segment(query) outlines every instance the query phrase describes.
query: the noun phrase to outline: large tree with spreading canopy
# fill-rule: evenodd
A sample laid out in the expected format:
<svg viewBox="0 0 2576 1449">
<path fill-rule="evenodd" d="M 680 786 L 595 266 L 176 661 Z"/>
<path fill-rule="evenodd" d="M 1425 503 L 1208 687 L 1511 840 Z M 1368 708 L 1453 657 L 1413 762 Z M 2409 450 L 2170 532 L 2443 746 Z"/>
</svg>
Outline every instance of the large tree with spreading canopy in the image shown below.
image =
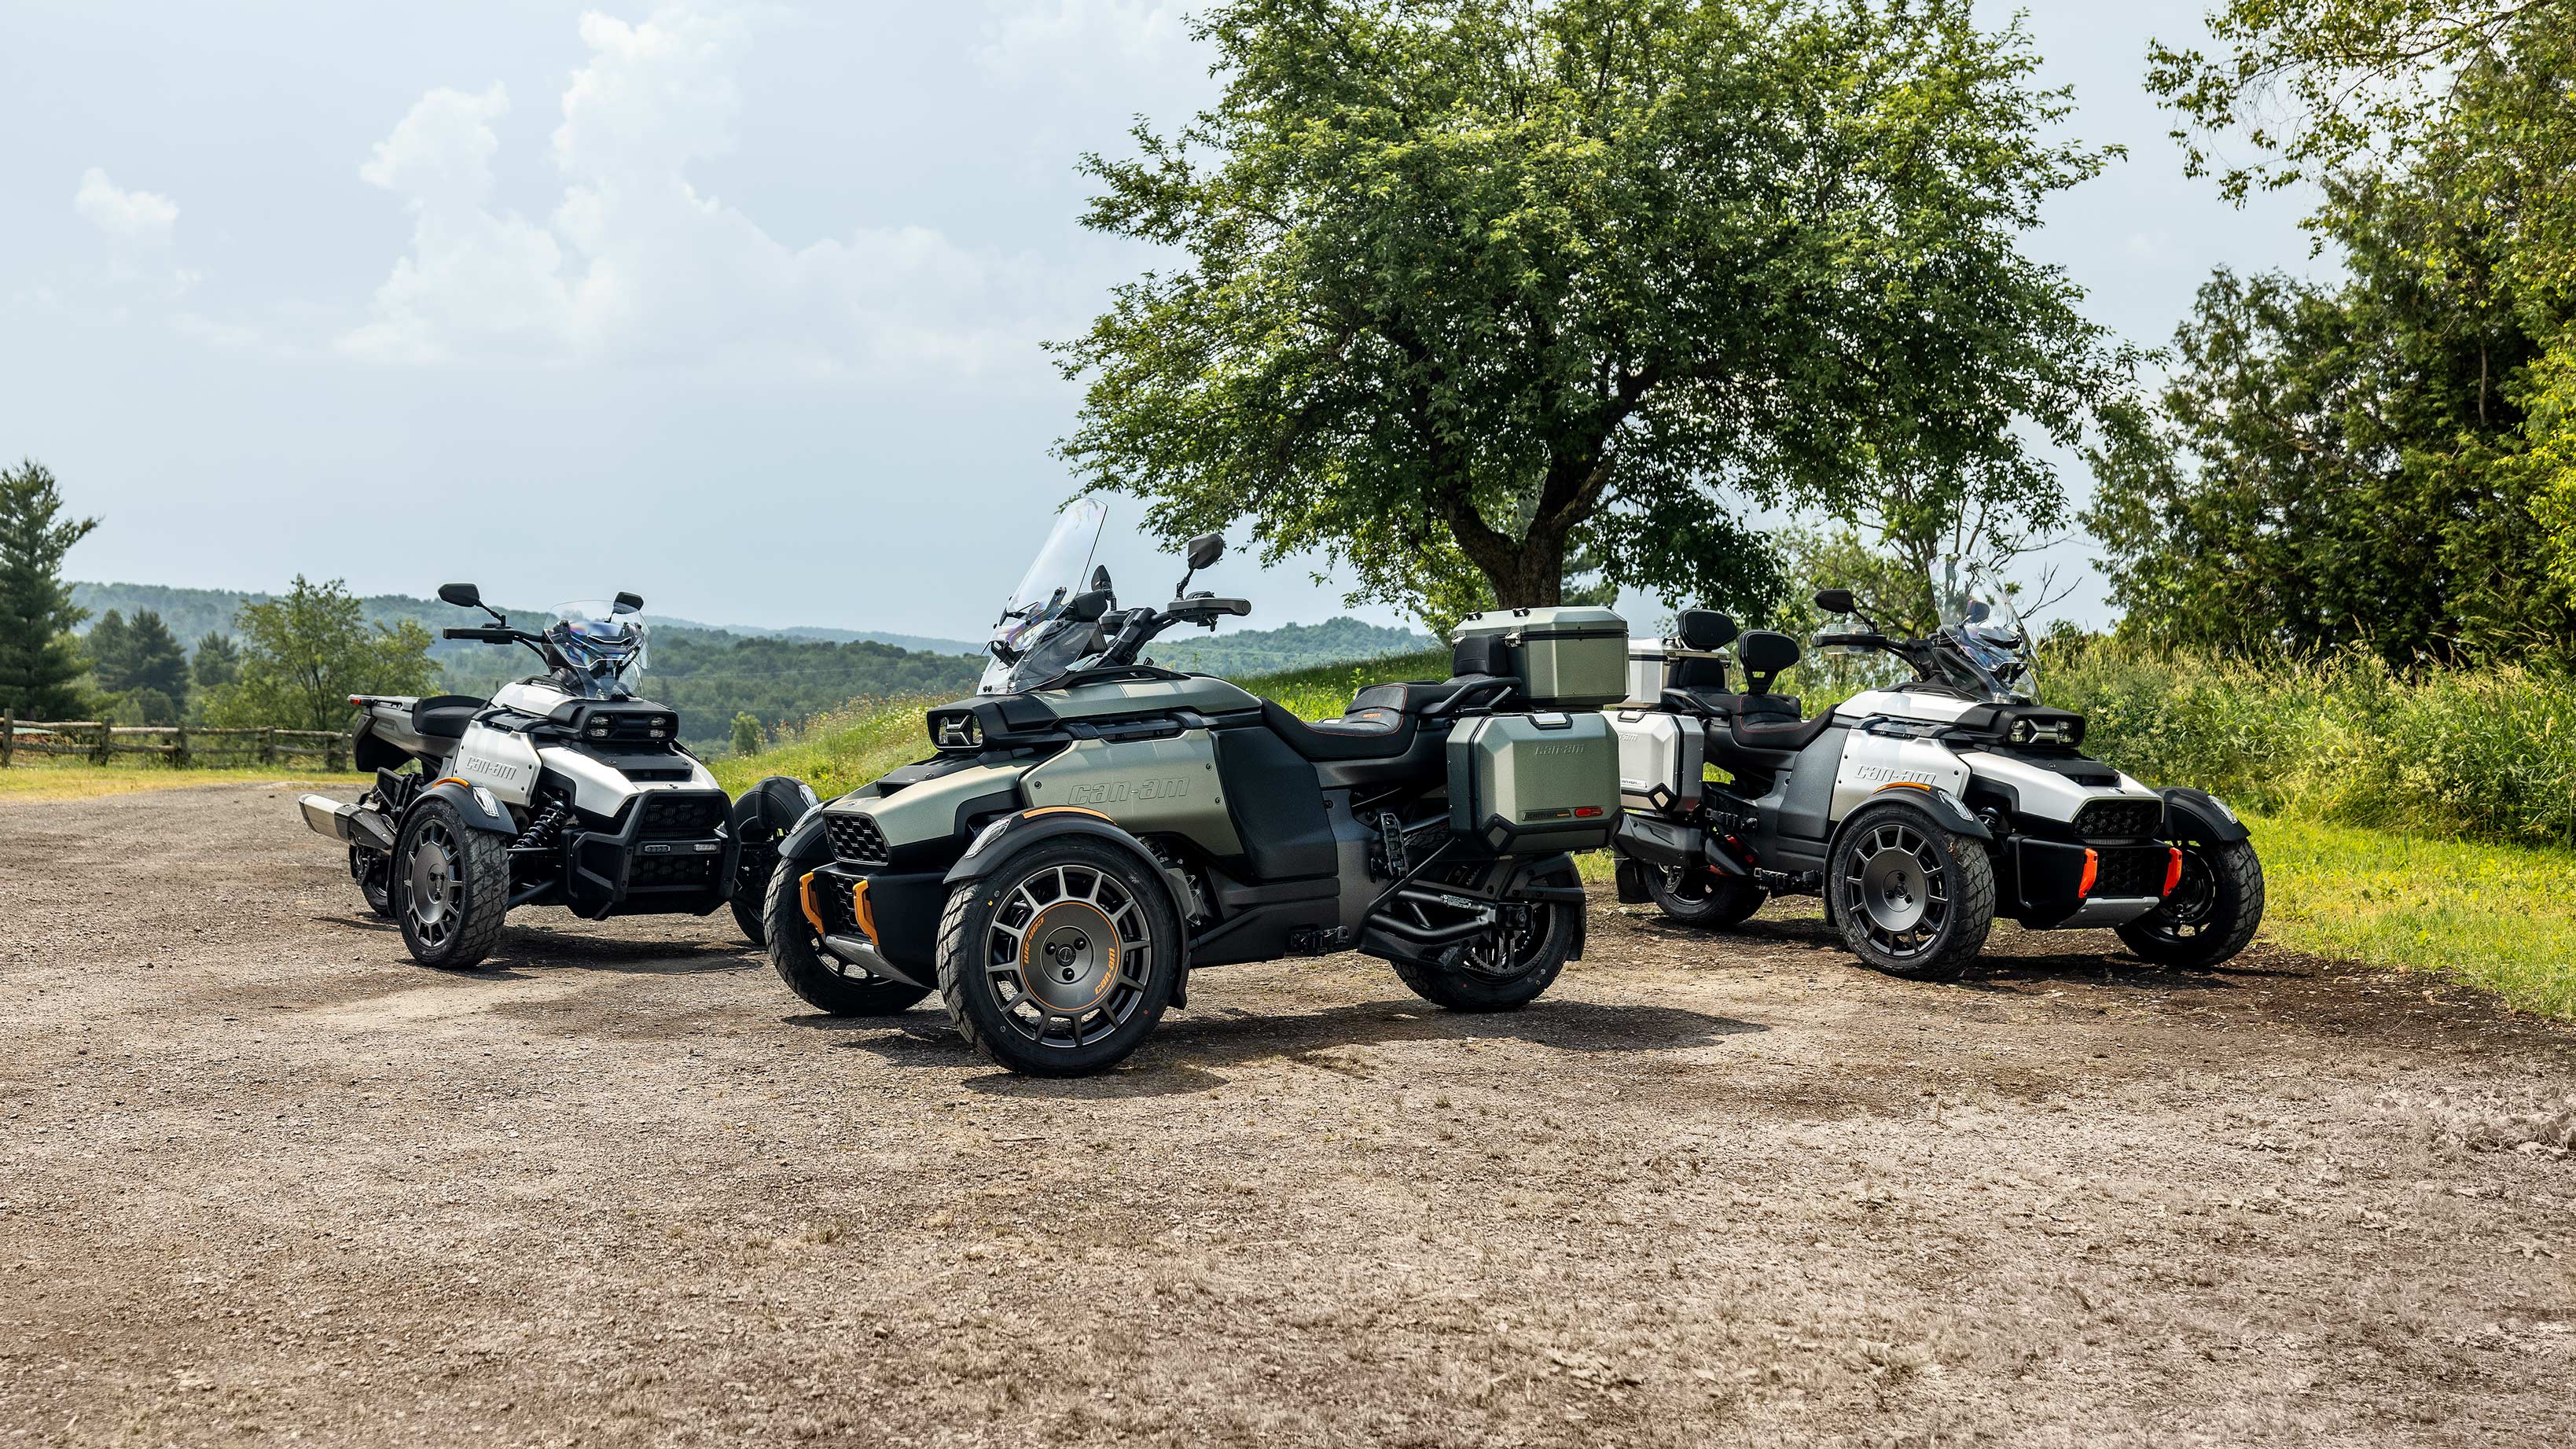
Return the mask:
<svg viewBox="0 0 2576 1449">
<path fill-rule="evenodd" d="M 1139 124 L 1135 156 L 1084 160 L 1100 187 L 1086 224 L 1167 248 L 1173 264 L 1123 286 L 1089 331 L 1060 349 L 1087 402 L 1061 452 L 1096 484 L 1146 497 L 1150 527 L 1171 538 L 1249 517 L 1269 559 L 1313 549 L 1353 571 L 1361 592 L 1441 619 L 1470 606 L 1556 604 L 1571 572 L 1598 568 L 1596 583 L 1756 608 L 1780 587 L 1773 553 L 1744 519 L 1749 507 L 1794 502 L 1867 519 L 1888 540 L 1939 536 L 1970 502 L 2046 527 L 2063 507 L 2059 480 L 2033 440 L 2074 441 L 2126 374 L 2065 276 L 2019 250 L 2044 198 L 2097 172 L 2105 154 L 2044 137 L 2065 101 L 2030 84 L 2035 59 L 2019 29 L 1980 31 L 1965 4 L 1818 3 L 1814 0 L 1233 0 L 1197 21 L 1224 83 L 1221 100 L 1173 136 Z"/>
</svg>

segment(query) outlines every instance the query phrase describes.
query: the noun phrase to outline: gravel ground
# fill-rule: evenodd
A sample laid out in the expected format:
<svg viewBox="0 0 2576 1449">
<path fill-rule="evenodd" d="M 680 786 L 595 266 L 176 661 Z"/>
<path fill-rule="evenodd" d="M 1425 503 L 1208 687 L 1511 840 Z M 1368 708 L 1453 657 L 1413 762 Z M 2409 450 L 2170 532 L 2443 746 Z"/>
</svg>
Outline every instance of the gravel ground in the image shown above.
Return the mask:
<svg viewBox="0 0 2576 1449">
<path fill-rule="evenodd" d="M 1858 971 L 1802 910 L 1703 936 L 1596 897 L 1591 954 L 1525 1013 L 1472 1019 L 1431 1010 L 1364 957 L 1210 971 L 1126 1070 L 1085 1082 L 1023 1082 L 969 1059 L 932 1006 L 881 1022 L 808 1015 L 719 918 L 592 925 L 527 911 L 488 970 L 450 977 L 415 968 L 277 787 L 223 787 L 0 808 L 0 1449 L 20 1444 L 1954 1444 L 2506 1444 L 2574 1442 L 2576 1037 L 2427 984 L 2260 950 L 2220 973 L 2164 974 L 2123 956 L 2109 934 L 2001 935 L 1986 969 L 1956 986 L 1909 985 Z"/>
</svg>

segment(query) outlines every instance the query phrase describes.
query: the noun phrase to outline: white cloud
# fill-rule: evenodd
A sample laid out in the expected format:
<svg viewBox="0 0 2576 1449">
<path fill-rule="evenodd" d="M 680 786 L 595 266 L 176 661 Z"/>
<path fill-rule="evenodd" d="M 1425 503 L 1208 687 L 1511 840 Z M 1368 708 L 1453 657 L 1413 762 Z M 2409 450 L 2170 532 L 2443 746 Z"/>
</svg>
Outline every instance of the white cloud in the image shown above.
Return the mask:
<svg viewBox="0 0 2576 1449">
<path fill-rule="evenodd" d="M 164 250 L 169 247 L 180 208 L 168 198 L 155 193 L 118 188 L 101 168 L 87 168 L 72 201 L 76 213 L 99 229 L 114 248 L 136 252 Z"/>
<path fill-rule="evenodd" d="M 987 43 L 978 54 L 983 66 L 997 77 L 1013 82 L 1042 78 L 1080 84 L 1111 72 L 1152 69 L 1184 61 L 1190 53 L 1188 22 L 1191 6 L 1166 0 L 1041 0 L 1014 5 L 985 27 Z"/>
<path fill-rule="evenodd" d="M 412 244 L 374 295 L 370 320 L 339 339 L 348 354 L 411 361 L 509 356 L 567 362 L 614 360 L 876 374 L 928 366 L 974 371 L 1039 364 L 1035 340 L 1060 330 L 1065 311 L 1033 261 L 964 248 L 921 227 L 868 228 L 794 248 L 690 182 L 689 163 L 730 150 L 742 99 L 734 76 L 751 34 L 739 15 L 674 6 L 634 24 L 592 12 L 579 25 L 591 56 L 566 87 L 550 149 L 564 189 L 542 223 L 494 206 L 494 163 L 509 99 L 498 85 L 476 96 L 445 89 L 428 92 L 361 167 L 362 178 L 403 198 L 415 217 Z"/>
</svg>

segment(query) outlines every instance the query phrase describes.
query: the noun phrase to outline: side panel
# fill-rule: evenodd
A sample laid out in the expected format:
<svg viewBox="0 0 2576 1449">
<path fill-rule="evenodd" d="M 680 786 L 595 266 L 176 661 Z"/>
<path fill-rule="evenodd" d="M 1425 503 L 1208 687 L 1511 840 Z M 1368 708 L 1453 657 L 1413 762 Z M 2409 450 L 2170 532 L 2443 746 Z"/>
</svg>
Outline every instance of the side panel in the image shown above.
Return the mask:
<svg viewBox="0 0 2576 1449">
<path fill-rule="evenodd" d="M 451 773 L 488 789 L 498 798 L 511 804 L 526 804 L 531 799 L 541 765 L 538 750 L 526 737 L 476 724 L 467 727 L 450 764 Z"/>
<path fill-rule="evenodd" d="M 1947 746 L 1931 740 L 1897 738 L 1853 730 L 1846 741 L 1835 778 L 1830 817 L 1840 821 L 1869 796 L 1892 784 L 1918 784 L 1964 796 L 1971 768 Z"/>
<path fill-rule="evenodd" d="M 1838 725 L 1827 728 L 1796 757 L 1781 790 L 1778 827 L 1784 835 L 1812 842 L 1823 842 L 1831 836 L 1833 805 L 1847 740 L 1853 737 L 1853 731 Z"/>
<path fill-rule="evenodd" d="M 1029 807 L 1075 806 L 1101 811 L 1131 834 L 1177 833 L 1217 856 L 1240 856 L 1246 852 L 1227 809 L 1217 770 L 1215 748 L 1206 730 L 1192 730 L 1170 739 L 1124 741 L 1082 740 L 1030 770 L 1023 783 Z M 889 803 L 899 806 L 904 795 Z"/>
<path fill-rule="evenodd" d="M 1249 727 L 1223 730 L 1215 734 L 1217 774 L 1228 811 L 1258 879 L 1273 880 L 1329 875 L 1336 869 L 1335 831 L 1327 816 L 1316 769 L 1267 728 Z"/>
<path fill-rule="evenodd" d="M 920 841 L 953 837 L 959 829 L 958 810 L 966 801 L 1014 790 L 1026 767 L 1018 764 L 995 766 L 975 766 L 909 786 L 894 795 L 849 802 L 859 807 L 854 813 L 873 815 L 890 846 L 900 847 Z M 1030 803 L 1054 803 L 1032 799 Z"/>
</svg>

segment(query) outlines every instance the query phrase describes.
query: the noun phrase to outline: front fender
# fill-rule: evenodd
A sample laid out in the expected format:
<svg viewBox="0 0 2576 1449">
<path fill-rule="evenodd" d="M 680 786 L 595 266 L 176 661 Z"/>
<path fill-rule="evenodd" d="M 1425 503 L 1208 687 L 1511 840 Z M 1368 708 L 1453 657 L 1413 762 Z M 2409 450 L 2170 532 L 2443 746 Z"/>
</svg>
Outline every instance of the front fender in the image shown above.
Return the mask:
<svg viewBox="0 0 2576 1449">
<path fill-rule="evenodd" d="M 2250 839 L 2250 832 L 2225 805 L 2206 792 L 2186 787 L 2168 787 L 2158 791 L 2166 803 L 2168 835 L 2179 835 L 2187 826 L 2196 839 L 2211 843 L 2229 843 Z"/>
<path fill-rule="evenodd" d="M 982 880 L 1002 870 L 1014 857 L 1046 841 L 1073 834 L 1097 840 L 1131 856 L 1148 878 L 1161 883 L 1173 919 L 1188 925 L 1192 893 L 1186 878 L 1163 865 L 1142 843 L 1103 814 L 1083 807 L 1052 806 L 1018 811 L 986 825 L 945 878 L 944 885 L 951 890 L 962 883 Z"/>
<path fill-rule="evenodd" d="M 1847 815 L 1833 833 L 1836 846 L 1853 823 L 1881 805 L 1892 803 L 1908 804 L 1928 813 L 1946 830 L 1955 835 L 1988 843 L 1994 838 L 1991 829 L 1971 813 L 1959 798 L 1947 791 L 1909 786 L 1887 786 L 1875 792 Z"/>
<path fill-rule="evenodd" d="M 468 826 L 482 830 L 515 835 L 520 827 L 487 791 L 481 790 L 456 777 L 448 777 L 434 783 L 419 793 L 404 813 L 405 821 L 430 798 L 448 800 Z"/>
</svg>

